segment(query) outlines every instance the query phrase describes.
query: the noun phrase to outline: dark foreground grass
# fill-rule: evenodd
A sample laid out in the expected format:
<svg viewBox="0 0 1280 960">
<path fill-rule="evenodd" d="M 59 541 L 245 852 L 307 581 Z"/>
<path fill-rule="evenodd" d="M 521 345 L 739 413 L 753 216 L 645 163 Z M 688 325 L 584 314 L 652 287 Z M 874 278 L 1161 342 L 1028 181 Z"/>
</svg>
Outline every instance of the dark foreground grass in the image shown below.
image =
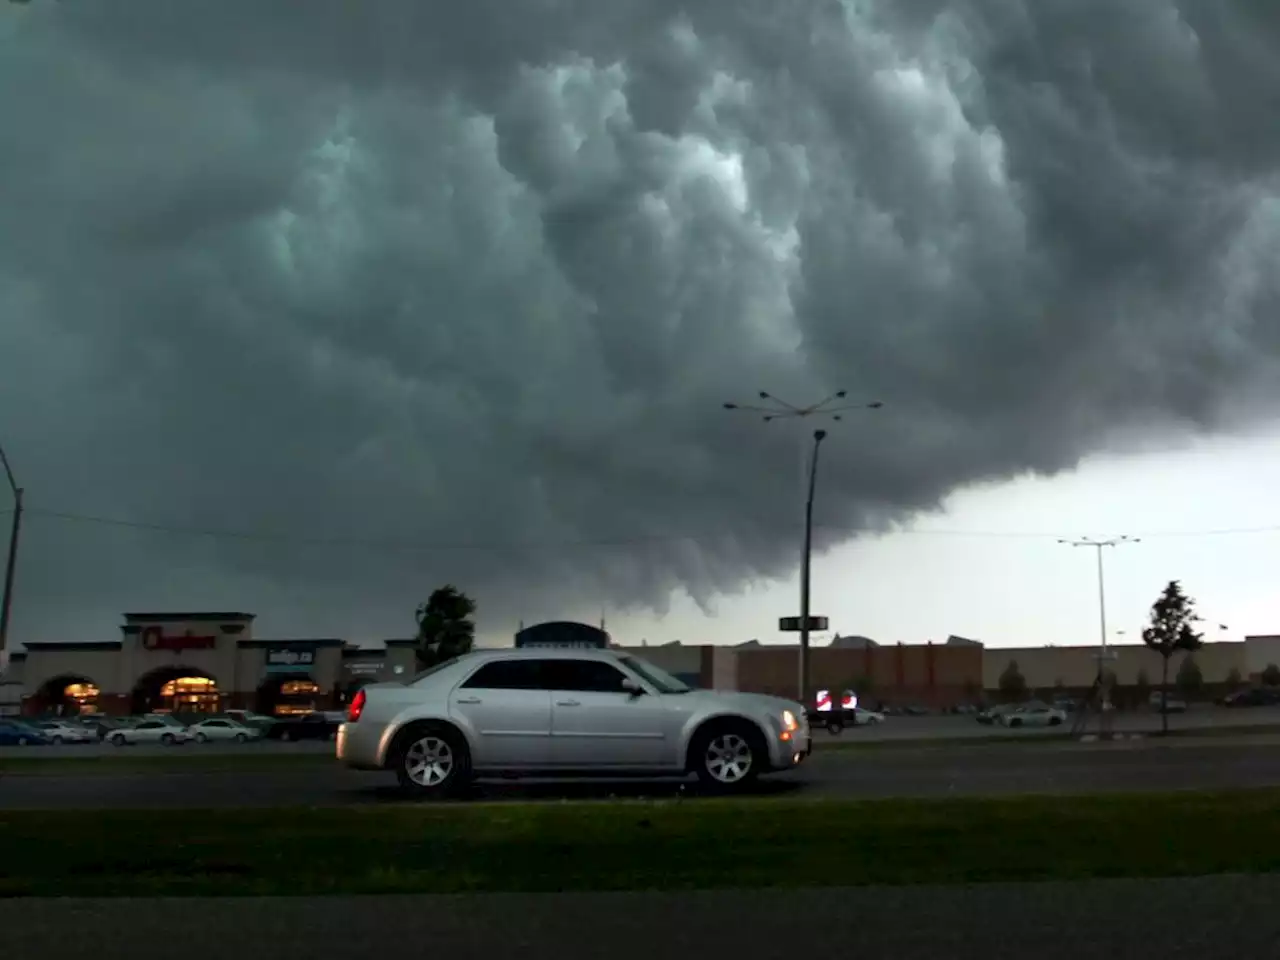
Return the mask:
<svg viewBox="0 0 1280 960">
<path fill-rule="evenodd" d="M 769 800 L 396 806 L 319 809 L 183 811 L 29 812 L 0 814 L 0 896 L 87 895 L 97 896 L 595 890 L 976 882 L 1277 871 L 1280 867 L 1280 790 L 1062 798 L 852 801 Z"/>
</svg>

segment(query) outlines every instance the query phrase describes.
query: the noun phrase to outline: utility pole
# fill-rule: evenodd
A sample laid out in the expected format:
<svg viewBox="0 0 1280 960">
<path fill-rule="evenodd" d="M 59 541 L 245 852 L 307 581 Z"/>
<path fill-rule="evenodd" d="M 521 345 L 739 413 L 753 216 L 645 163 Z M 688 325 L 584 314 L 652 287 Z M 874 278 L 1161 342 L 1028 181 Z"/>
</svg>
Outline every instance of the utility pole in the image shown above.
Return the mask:
<svg viewBox="0 0 1280 960">
<path fill-rule="evenodd" d="M 810 633 L 816 622 L 826 619 L 811 617 L 811 567 L 813 512 L 820 445 L 827 435 L 826 430 L 814 430 L 812 452 L 806 459 L 804 527 L 800 579 L 800 618 L 782 618 L 782 629 L 795 629 L 799 634 L 800 651 L 798 677 L 798 700 L 806 709 L 810 709 Z M 875 410 L 883 407 L 883 402 L 846 403 L 847 391 L 839 390 L 816 403 L 803 407 L 791 404 L 761 390 L 758 394 L 760 404 L 748 405 L 724 402 L 723 409 L 761 414 L 764 423 L 782 419 L 828 418 L 840 422 L 843 412 L 854 410 Z"/>
<path fill-rule="evenodd" d="M 1058 543 L 1075 547 L 1087 547 L 1095 550 L 1099 608 L 1100 650 L 1097 656 L 1098 666 L 1095 678 L 1095 685 L 1101 696 L 1102 721 L 1099 727 L 1105 727 L 1111 710 L 1109 686 L 1106 681 L 1104 664 L 1115 657 L 1109 652 L 1106 613 L 1104 550 L 1124 544 L 1135 544 L 1141 542 L 1139 538 L 1123 536 L 1107 539 L 1082 538 L 1077 540 L 1060 539 Z"/>
<path fill-rule="evenodd" d="M 12 598 L 23 509 L 23 489 L 17 484 L 8 459 L 2 446 L 0 446 L 0 461 L 13 497 L 14 505 L 3 588 L 3 593 L 0 597 L 0 662 L 7 648 L 8 635 Z"/>
</svg>

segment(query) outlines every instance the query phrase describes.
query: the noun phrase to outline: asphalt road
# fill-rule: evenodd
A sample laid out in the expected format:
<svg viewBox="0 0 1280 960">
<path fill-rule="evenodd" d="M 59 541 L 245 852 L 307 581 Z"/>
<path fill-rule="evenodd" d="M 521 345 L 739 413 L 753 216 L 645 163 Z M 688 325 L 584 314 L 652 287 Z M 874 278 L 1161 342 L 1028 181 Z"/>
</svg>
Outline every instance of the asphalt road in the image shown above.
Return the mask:
<svg viewBox="0 0 1280 960">
<path fill-rule="evenodd" d="M 0 926 L 8 957 L 56 956 L 61 960 L 130 960 L 154 953 L 158 944 L 179 944 L 183 960 L 275 960 L 285 944 L 290 956 L 361 958 L 404 955 L 409 944 L 429 945 L 432 954 L 463 958 L 516 956 L 562 960 L 654 960 L 702 960 L 715 956 L 762 960 L 785 956 L 860 956 L 918 960 L 971 956 L 992 960 L 1079 960 L 1083 956 L 1123 960 L 1235 960 L 1273 956 L 1280 937 L 1280 876 L 1220 877 L 1192 879 L 940 887 L 875 888 L 729 892 L 224 899 L 0 901 Z"/>
<path fill-rule="evenodd" d="M 797 792 L 805 795 L 863 797 L 997 795 L 1280 786 L 1280 745 L 1274 737 L 1257 742 L 1215 743 L 1134 741 L 1082 744 L 940 746 L 889 750 L 818 752 L 801 770 L 762 780 L 758 790 L 762 795 Z M 325 806 L 400 801 L 390 774 L 350 772 L 336 765 L 275 771 L 103 773 L 0 774 L 0 809 L 163 808 Z M 695 792 L 692 785 L 674 781 L 569 782 L 523 781 L 480 784 L 476 799 L 512 800 L 665 796 Z"/>
</svg>

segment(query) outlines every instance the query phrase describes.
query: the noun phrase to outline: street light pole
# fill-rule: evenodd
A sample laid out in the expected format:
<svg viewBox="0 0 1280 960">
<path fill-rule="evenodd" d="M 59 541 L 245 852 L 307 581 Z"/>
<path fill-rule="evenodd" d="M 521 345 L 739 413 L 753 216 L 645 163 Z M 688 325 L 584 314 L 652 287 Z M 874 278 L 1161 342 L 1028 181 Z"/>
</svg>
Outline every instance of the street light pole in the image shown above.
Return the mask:
<svg viewBox="0 0 1280 960">
<path fill-rule="evenodd" d="M 13 497 L 14 505 L 3 588 L 3 593 L 0 597 L 0 660 L 7 648 L 8 632 L 22 515 L 23 511 L 23 489 L 17 484 L 9 462 L 1 445 L 0 447 L 0 461 Z"/>
<path fill-rule="evenodd" d="M 808 709 L 810 688 L 810 659 L 811 569 L 813 514 L 817 469 L 820 446 L 827 434 L 825 430 L 819 429 L 814 431 L 812 453 L 808 470 L 800 592 L 800 626 L 799 701 Z"/>
<path fill-rule="evenodd" d="M 1140 538 L 1121 536 L 1105 540 L 1086 538 L 1076 540 L 1060 539 L 1058 543 L 1075 547 L 1086 547 L 1094 549 L 1096 556 L 1096 565 L 1099 606 L 1100 648 L 1098 659 L 1098 668 L 1095 680 L 1102 694 L 1102 708 L 1105 714 L 1110 708 L 1109 690 L 1104 681 L 1104 662 L 1108 660 L 1108 640 L 1106 614 L 1105 574 L 1103 553 L 1105 549 L 1124 544 L 1140 543 Z"/>
<path fill-rule="evenodd" d="M 808 709 L 810 704 L 811 560 L 814 498 L 820 445 L 828 432 L 820 429 L 814 432 L 812 452 L 808 459 L 805 483 L 805 510 L 800 582 L 800 605 L 799 632 L 800 649 L 798 677 L 798 701 Z M 846 403 L 847 392 L 841 389 L 818 402 L 805 407 L 796 406 L 761 390 L 758 395 L 763 404 L 746 405 L 733 403 L 723 403 L 724 410 L 758 413 L 766 423 L 782 419 L 801 419 L 817 416 L 840 422 L 843 412 L 854 410 L 873 410 L 882 408 L 883 402 Z"/>
</svg>

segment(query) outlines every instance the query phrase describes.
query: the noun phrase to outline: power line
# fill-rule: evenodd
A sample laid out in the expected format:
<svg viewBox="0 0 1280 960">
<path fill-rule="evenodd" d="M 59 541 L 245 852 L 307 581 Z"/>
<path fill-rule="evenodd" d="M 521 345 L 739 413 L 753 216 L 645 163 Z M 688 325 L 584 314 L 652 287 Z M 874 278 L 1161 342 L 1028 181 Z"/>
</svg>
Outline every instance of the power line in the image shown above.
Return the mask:
<svg viewBox="0 0 1280 960">
<path fill-rule="evenodd" d="M 413 551 L 505 551 L 634 546 L 649 544 L 689 542 L 734 535 L 731 529 L 679 535 L 664 534 L 535 541 L 411 541 L 364 537 L 313 537 L 266 531 L 240 530 L 139 521 L 62 511 L 28 508 L 27 515 L 66 522 L 181 536 L 305 546 L 348 547 Z M 965 539 L 1045 541 L 1057 542 L 1063 539 L 1061 532 L 1007 531 L 950 529 L 896 529 L 879 533 L 858 528 L 816 524 L 816 528 L 853 534 L 892 535 Z M 1196 538 L 1280 534 L 1280 524 L 1256 527 L 1144 532 L 1143 539 L 1168 538 Z"/>
</svg>

